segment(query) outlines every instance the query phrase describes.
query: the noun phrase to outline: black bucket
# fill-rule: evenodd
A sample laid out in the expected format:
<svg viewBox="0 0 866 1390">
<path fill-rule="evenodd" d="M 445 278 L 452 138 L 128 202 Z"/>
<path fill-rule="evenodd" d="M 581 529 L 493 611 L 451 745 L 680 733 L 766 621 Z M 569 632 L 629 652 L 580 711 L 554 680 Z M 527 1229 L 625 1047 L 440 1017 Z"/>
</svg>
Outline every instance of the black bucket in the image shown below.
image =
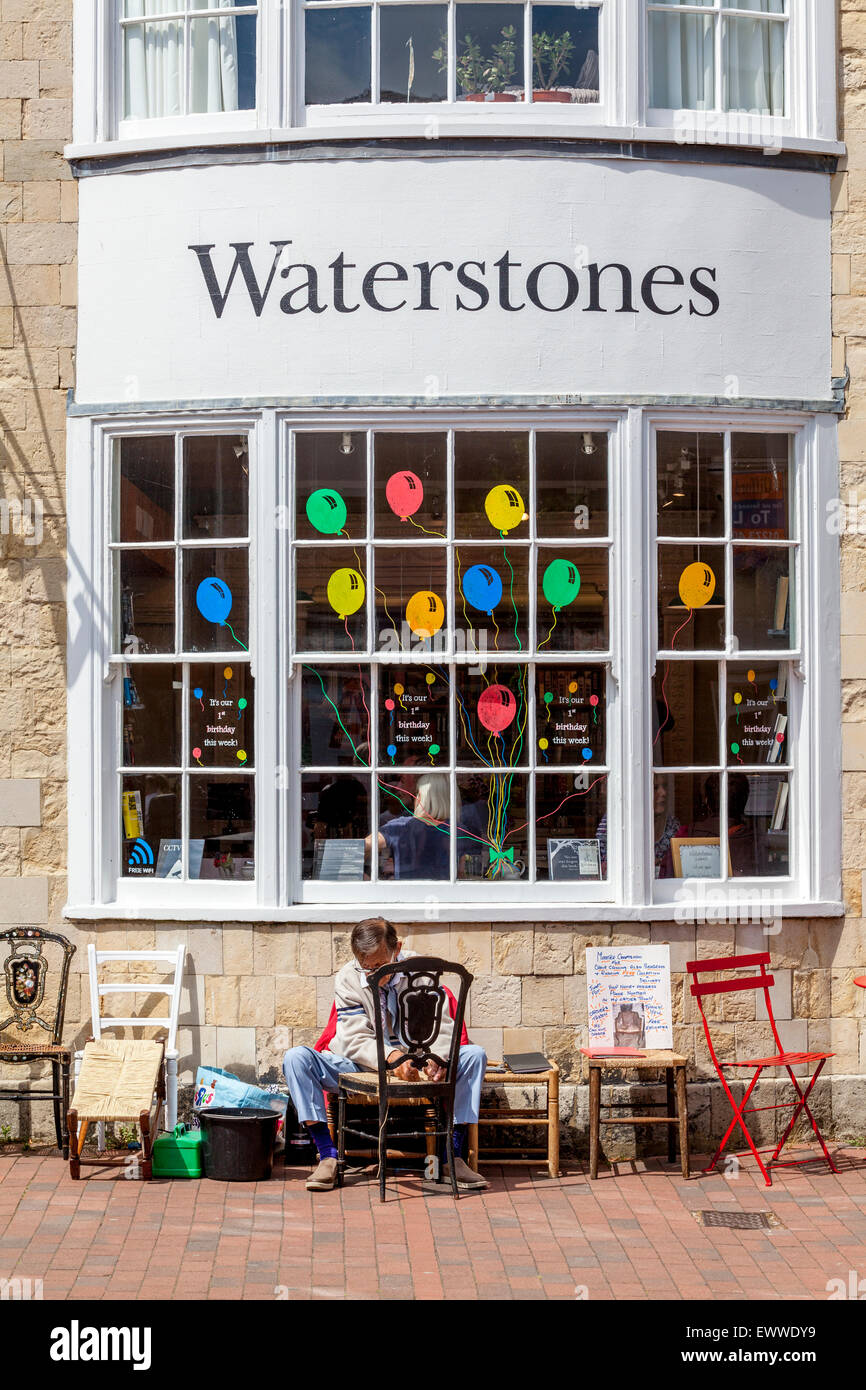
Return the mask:
<svg viewBox="0 0 866 1390">
<path fill-rule="evenodd" d="M 203 1109 L 199 1114 L 202 1133 L 202 1168 L 204 1177 L 224 1181 L 259 1181 L 271 1178 L 273 1153 L 279 1115 L 276 1111 L 261 1109 L 233 1109 L 216 1107 Z"/>
</svg>

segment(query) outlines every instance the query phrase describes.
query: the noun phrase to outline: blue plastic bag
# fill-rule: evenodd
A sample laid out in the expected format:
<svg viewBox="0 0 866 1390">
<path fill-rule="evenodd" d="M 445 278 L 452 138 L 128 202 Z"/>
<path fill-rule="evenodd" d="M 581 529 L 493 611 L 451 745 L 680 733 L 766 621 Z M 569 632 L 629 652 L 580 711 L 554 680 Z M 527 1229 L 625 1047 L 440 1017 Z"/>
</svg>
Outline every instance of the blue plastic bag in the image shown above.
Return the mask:
<svg viewBox="0 0 866 1390">
<path fill-rule="evenodd" d="M 193 1105 L 195 1111 L 199 1112 L 212 1106 L 233 1109 L 270 1109 L 284 1116 L 287 1104 L 287 1097 L 244 1082 L 231 1073 L 219 1068 L 200 1066 L 197 1070 Z"/>
</svg>

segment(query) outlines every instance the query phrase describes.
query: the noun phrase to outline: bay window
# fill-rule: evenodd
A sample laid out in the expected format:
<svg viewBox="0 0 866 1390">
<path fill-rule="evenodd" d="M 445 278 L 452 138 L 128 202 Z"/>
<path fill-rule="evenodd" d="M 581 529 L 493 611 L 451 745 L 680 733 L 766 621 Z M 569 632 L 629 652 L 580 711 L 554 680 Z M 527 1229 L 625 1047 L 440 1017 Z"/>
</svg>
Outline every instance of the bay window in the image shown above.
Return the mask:
<svg viewBox="0 0 866 1390">
<path fill-rule="evenodd" d="M 505 912 L 652 916 L 713 885 L 729 904 L 767 893 L 786 906 L 829 902 L 839 870 L 832 766 L 824 767 L 821 732 L 838 697 L 838 666 L 813 654 L 832 594 L 834 540 L 821 524 L 831 470 L 817 467 L 832 434 L 815 421 L 645 417 L 642 412 L 509 420 L 494 410 L 438 422 L 434 411 L 365 422 L 363 415 L 301 424 L 274 411 L 240 424 L 115 427 L 103 455 L 110 477 L 75 500 L 70 523 L 74 554 L 85 515 L 96 528 L 105 495 L 105 597 L 75 641 L 76 616 L 89 610 L 72 592 L 71 652 L 93 652 L 93 681 L 73 658 L 70 717 L 83 736 L 71 746 L 72 796 L 82 853 L 72 855 L 73 908 L 88 913 L 134 901 L 137 913 L 270 915 L 400 908 Z"/>
<path fill-rule="evenodd" d="M 83 146 L 118 139 L 201 134 L 216 142 L 244 130 L 263 140 L 282 132 L 366 125 L 372 133 L 405 129 L 431 140 L 465 130 L 466 120 L 509 133 L 543 133 L 557 127 L 607 133 L 610 139 L 632 138 L 642 126 L 668 130 L 670 140 L 765 144 L 768 136 L 828 142 L 835 140 L 835 37 L 817 0 L 655 0 L 430 0 L 294 0 L 284 7 L 268 0 L 122 0 L 118 13 L 102 0 L 76 0 L 77 8 L 94 28 L 94 56 L 100 51 L 95 30 L 111 28 L 110 64 L 84 52 L 76 61 L 75 142 Z"/>
</svg>

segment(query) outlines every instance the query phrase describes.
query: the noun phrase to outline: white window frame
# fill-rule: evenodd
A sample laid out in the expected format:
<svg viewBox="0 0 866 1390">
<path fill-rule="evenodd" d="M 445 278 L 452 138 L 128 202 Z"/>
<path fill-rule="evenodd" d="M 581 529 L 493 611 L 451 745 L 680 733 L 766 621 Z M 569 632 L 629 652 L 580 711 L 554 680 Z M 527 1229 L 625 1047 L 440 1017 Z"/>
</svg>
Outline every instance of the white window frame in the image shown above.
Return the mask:
<svg viewBox="0 0 866 1390">
<path fill-rule="evenodd" d="M 724 665 L 728 670 L 733 663 L 786 663 L 791 673 L 786 695 L 790 737 L 786 739 L 784 763 L 770 776 L 788 780 L 792 793 L 798 772 L 796 756 L 804 710 L 803 625 L 800 610 L 803 545 L 800 537 L 804 468 L 801 441 L 795 433 L 753 425 L 708 433 L 722 433 L 724 460 L 724 527 L 721 535 L 659 537 L 657 506 L 653 511 L 653 593 L 658 595 L 658 554 L 660 547 L 703 545 L 723 551 L 726 637 L 722 648 L 666 650 L 658 646 L 658 602 L 652 602 L 651 625 L 656 651 L 651 674 L 655 676 L 659 664 L 670 662 L 703 662 Z M 734 534 L 732 515 L 732 458 L 731 439 L 733 434 L 776 434 L 791 441 L 788 478 L 790 496 L 788 538 L 780 541 L 738 539 Z M 791 640 L 787 648 L 740 651 L 734 636 L 733 557 L 736 547 L 787 551 L 791 557 L 789 603 Z M 727 703 L 720 710 L 718 745 L 720 761 L 714 766 L 694 764 L 658 766 L 654 754 L 650 759 L 650 776 L 720 775 L 719 825 L 727 825 L 728 776 L 737 769 L 727 758 Z M 789 897 L 797 892 L 800 872 L 784 876 L 747 878 L 730 874 L 725 855 L 720 856 L 720 878 L 703 882 L 705 888 L 754 895 Z M 797 806 L 797 796 L 790 793 L 789 861 L 797 871 L 797 855 L 803 848 L 802 808 Z M 676 879 L 654 880 L 654 901 L 673 903 L 681 886 Z M 657 489 L 659 433 L 677 434 L 677 427 L 666 424 L 652 429 L 650 470 Z M 690 425 L 683 437 L 695 437 Z"/>
<path fill-rule="evenodd" d="M 209 0 L 211 8 L 191 8 L 191 0 L 185 0 L 185 8 L 172 12 L 163 12 L 159 5 L 153 15 L 123 17 L 123 0 L 113 0 L 116 7 L 114 23 L 119 31 L 119 60 L 117 66 L 117 126 L 119 139 L 145 136 L 152 130 L 155 135 L 192 130 L 210 131 L 255 129 L 261 104 L 260 77 L 263 61 L 262 36 L 263 0 L 244 6 L 233 4 L 222 9 Z M 191 96 L 191 28 L 193 20 L 203 21 L 216 16 L 220 18 L 256 17 L 256 54 L 255 65 L 256 105 L 250 109 L 220 112 L 193 112 L 186 109 L 183 114 L 166 117 L 124 118 L 123 63 L 125 29 L 167 21 L 179 24 L 183 31 L 182 95 L 184 108 L 188 107 Z"/>
<path fill-rule="evenodd" d="M 496 654 L 501 667 L 525 665 L 532 674 L 537 666 L 564 664 L 597 666 L 608 671 L 605 718 L 606 754 L 604 763 L 585 769 L 590 777 L 607 777 L 607 879 L 598 883 L 535 881 L 535 872 L 515 882 L 414 880 L 412 890 L 421 898 L 459 899 L 463 903 L 490 903 L 491 896 L 517 907 L 541 898 L 550 903 L 611 903 L 615 899 L 621 866 L 619 861 L 621 789 L 619 716 L 622 708 L 617 694 L 618 607 L 614 597 L 619 581 L 619 547 L 617 537 L 619 515 L 620 423 L 614 418 L 576 416 L 566 424 L 558 420 L 521 427 L 502 414 L 496 423 L 471 417 L 450 428 L 461 435 L 480 431 L 528 434 L 530 496 L 535 496 L 536 472 L 535 433 L 590 431 L 608 434 L 608 537 L 537 537 L 534 509 L 530 504 L 527 537 L 516 544 L 531 557 L 537 546 L 547 548 L 567 539 L 576 548 L 607 549 L 609 557 L 608 648 L 566 652 L 555 650 L 536 656 L 508 651 Z M 335 898 L 382 905 L 405 895 L 406 885 L 398 881 L 377 881 L 378 855 L 371 856 L 371 881 L 345 885 L 301 879 L 301 766 L 291 763 L 289 780 L 293 795 L 290 817 L 293 832 L 288 858 L 295 871 L 295 902 L 316 904 L 333 902 Z M 372 641 L 368 655 L 299 652 L 294 635 L 294 606 L 290 616 L 290 646 L 297 665 L 384 668 L 413 664 L 427 667 L 432 659 L 418 654 L 376 651 Z M 528 699 L 526 761 L 515 769 L 526 781 L 528 822 L 533 819 L 536 771 L 545 772 L 537 753 L 535 681 L 532 675 L 527 682 Z M 373 466 L 372 434 L 386 432 L 387 426 L 367 431 L 368 539 L 356 543 L 363 550 L 368 574 L 375 547 L 384 543 L 372 535 Z M 447 555 L 465 543 L 453 534 L 454 502 L 453 435 L 448 435 L 449 536 L 442 548 Z M 445 651 L 432 658 L 434 664 L 460 667 L 477 666 L 477 655 L 452 652 L 450 639 Z M 295 680 L 289 744 L 300 747 L 302 683 Z M 435 769 L 449 776 L 453 808 L 456 777 L 469 770 L 487 775 L 481 766 L 458 768 L 455 743 L 448 762 Z M 447 428 L 413 418 L 390 427 L 401 435 Z M 529 565 L 528 600 L 530 624 L 536 621 L 536 588 Z M 527 861 L 534 866 L 535 831 L 527 825 Z M 294 429 L 286 443 L 286 456 L 293 474 L 292 439 L 310 431 Z M 371 797 L 371 826 L 378 826 L 376 787 Z M 374 749 L 378 741 L 378 725 L 374 714 L 371 731 Z M 389 774 L 383 757 L 379 759 L 379 776 Z M 291 529 L 290 548 L 303 545 Z M 452 875 L 456 839 L 452 836 Z M 453 579 L 447 584 L 453 604 Z M 473 544 L 466 541 L 463 561 Z M 290 566 L 294 596 L 294 565 Z M 551 774 L 562 770 L 553 764 Z M 334 773 L 335 768 L 314 771 Z"/>
<path fill-rule="evenodd" d="M 213 147 L 332 138 L 412 135 L 429 138 L 472 135 L 574 137 L 584 133 L 595 138 L 673 142 L 685 145 L 742 145 L 767 149 L 768 158 L 779 149 L 842 153 L 836 130 L 837 62 L 836 19 L 828 23 L 829 0 L 789 0 L 789 47 L 786 76 L 790 94 L 790 115 L 785 118 L 744 118 L 738 113 L 703 113 L 648 110 L 648 0 L 603 0 L 600 29 L 601 102 L 597 105 L 572 104 L 443 102 L 427 105 L 333 106 L 304 108 L 303 0 L 259 0 L 257 31 L 258 64 L 256 112 L 216 113 L 133 121 L 122 120 L 121 95 L 122 50 L 118 0 L 74 0 L 74 142 L 67 150 L 68 157 L 102 157 L 123 150 L 176 150 L 188 143 Z"/>
<path fill-rule="evenodd" d="M 290 429 L 322 431 L 392 429 L 611 430 L 611 490 L 621 524 L 611 523 L 610 643 L 613 696 L 608 714 L 609 879 L 596 898 L 575 902 L 539 883 L 532 895 L 509 883 L 469 893 L 465 884 L 430 886 L 434 904 L 423 903 L 425 884 L 413 884 L 404 898 L 387 902 L 396 921 L 437 920 L 546 920 L 554 910 L 557 920 L 694 920 L 707 906 L 692 897 L 668 897 L 683 881 L 655 880 L 653 871 L 651 790 L 652 766 L 651 698 L 655 640 L 655 468 L 651 466 L 654 430 L 776 431 L 792 435 L 801 559 L 799 581 L 802 685 L 791 720 L 791 853 L 796 879 L 737 880 L 735 895 L 720 887 L 709 920 L 743 920 L 746 913 L 837 916 L 841 909 L 841 780 L 839 539 L 826 523 L 839 489 L 835 416 L 777 412 L 635 408 L 533 411 L 519 409 L 315 411 L 210 411 L 71 418 L 68 437 L 68 508 L 69 800 L 69 917 L 80 921 L 123 917 L 154 920 L 349 921 L 357 917 L 360 885 L 327 885 L 327 895 L 301 893 L 289 852 L 300 787 L 292 722 L 300 676 L 287 639 L 294 593 L 290 560 L 294 510 L 289 490 Z M 253 883 L 120 879 L 114 845 L 119 839 L 117 740 L 111 684 L 111 596 L 108 546 L 113 443 L 117 436 L 174 432 L 250 434 L 250 652 L 256 703 L 256 877 Z"/>
<path fill-rule="evenodd" d="M 645 0 L 642 40 L 644 53 L 645 115 L 647 126 L 673 129 L 682 143 L 736 143 L 764 148 L 770 154 L 794 138 L 817 134 L 823 129 L 818 120 L 819 107 L 823 109 L 827 57 L 825 32 L 815 31 L 816 10 L 802 0 L 787 0 L 786 14 L 759 16 L 756 11 L 734 9 L 728 0 L 709 0 L 705 3 L 661 4 L 656 0 Z M 715 105 L 704 110 L 661 108 L 650 105 L 650 15 L 659 12 L 673 17 L 694 16 L 713 19 Z M 765 17 L 768 22 L 785 26 L 785 92 L 783 116 L 723 110 L 722 103 L 724 88 L 723 32 L 726 21 L 735 18 Z M 835 126 L 832 131 L 824 129 L 825 138 L 834 138 Z"/>
</svg>

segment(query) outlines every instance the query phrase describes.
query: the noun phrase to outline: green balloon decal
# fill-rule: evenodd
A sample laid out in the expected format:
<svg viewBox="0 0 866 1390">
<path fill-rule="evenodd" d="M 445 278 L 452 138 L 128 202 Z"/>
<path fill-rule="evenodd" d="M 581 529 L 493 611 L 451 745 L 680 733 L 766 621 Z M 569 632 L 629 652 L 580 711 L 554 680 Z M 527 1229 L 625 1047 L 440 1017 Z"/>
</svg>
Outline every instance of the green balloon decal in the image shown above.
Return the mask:
<svg viewBox="0 0 866 1390">
<path fill-rule="evenodd" d="M 543 578 L 543 594 L 554 609 L 565 607 L 573 601 L 579 593 L 581 580 L 577 567 L 571 562 L 564 559 L 555 559 L 546 568 Z"/>
<path fill-rule="evenodd" d="M 735 756 L 739 754 L 740 750 L 740 746 L 738 742 L 732 742 L 730 746 L 731 747 L 731 751 Z M 737 774 L 738 776 L 741 774 Z"/>
<path fill-rule="evenodd" d="M 309 496 L 306 503 L 306 514 L 311 525 L 320 533 L 326 535 L 335 535 L 340 533 L 345 526 L 347 518 L 347 508 L 341 495 L 333 489 L 319 489 Z"/>
</svg>

